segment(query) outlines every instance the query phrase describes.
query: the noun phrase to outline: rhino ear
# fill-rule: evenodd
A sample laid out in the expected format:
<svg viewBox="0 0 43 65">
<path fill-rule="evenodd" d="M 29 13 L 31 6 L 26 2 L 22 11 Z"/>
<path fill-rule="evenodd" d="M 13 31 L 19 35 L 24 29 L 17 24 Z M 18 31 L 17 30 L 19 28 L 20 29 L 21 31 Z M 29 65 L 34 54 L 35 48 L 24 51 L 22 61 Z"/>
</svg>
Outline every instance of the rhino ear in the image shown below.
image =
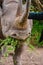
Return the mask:
<svg viewBox="0 0 43 65">
<path fill-rule="evenodd" d="M 22 0 L 19 0 L 19 2 L 17 12 L 17 16 L 20 16 L 22 13 Z"/>
</svg>

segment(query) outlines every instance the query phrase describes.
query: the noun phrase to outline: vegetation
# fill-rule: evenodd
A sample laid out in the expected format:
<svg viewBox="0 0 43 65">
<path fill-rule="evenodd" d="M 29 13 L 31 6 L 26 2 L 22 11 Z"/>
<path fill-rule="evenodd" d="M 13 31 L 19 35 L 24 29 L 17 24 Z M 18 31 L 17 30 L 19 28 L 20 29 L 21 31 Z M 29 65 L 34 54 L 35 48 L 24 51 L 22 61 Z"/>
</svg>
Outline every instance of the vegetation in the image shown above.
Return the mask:
<svg viewBox="0 0 43 65">
<path fill-rule="evenodd" d="M 36 20 L 34 20 L 33 23 L 33 29 L 32 30 L 30 43 L 38 46 L 38 47 L 41 46 L 39 47 L 43 46 L 43 41 L 41 42 L 39 42 L 41 35 L 41 34 L 43 27 L 43 22 L 41 23 L 40 21 Z"/>
<path fill-rule="evenodd" d="M 31 3 L 32 1 L 32 6 L 34 6 L 34 10 L 37 11 L 41 12 L 42 11 L 43 13 L 43 0 L 32 0 Z M 26 0 L 23 0 L 23 2 L 24 4 Z"/>
</svg>

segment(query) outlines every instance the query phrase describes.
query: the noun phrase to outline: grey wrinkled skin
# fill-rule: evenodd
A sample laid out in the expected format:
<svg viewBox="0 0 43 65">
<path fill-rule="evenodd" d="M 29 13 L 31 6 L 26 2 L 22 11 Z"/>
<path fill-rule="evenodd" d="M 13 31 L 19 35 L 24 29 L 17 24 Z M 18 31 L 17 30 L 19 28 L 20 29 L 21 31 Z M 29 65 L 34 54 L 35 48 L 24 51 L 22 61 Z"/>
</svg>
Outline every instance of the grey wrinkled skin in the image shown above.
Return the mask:
<svg viewBox="0 0 43 65">
<path fill-rule="evenodd" d="M 3 5 L 3 10 L 2 8 L 3 13 L 1 19 L 2 32 L 5 37 L 10 36 L 14 38 L 26 40 L 25 39 L 30 35 L 32 27 L 33 23 L 32 25 L 32 20 L 28 20 L 27 18 L 29 11 L 28 10 L 28 6 L 31 7 L 29 6 L 31 5 L 27 5 L 26 9 L 27 8 L 25 11 L 23 10 L 22 5 L 22 0 L 4 0 Z M 21 21 L 22 22 L 24 23 L 22 27 L 21 25 Z M 28 4 L 31 4 L 29 2 L 28 2 Z M 19 25 L 20 22 L 20 27 Z M 27 1 L 28 1 L 29 0 L 27 0 Z M 26 10 L 27 10 L 27 11 L 26 12 Z"/>
</svg>

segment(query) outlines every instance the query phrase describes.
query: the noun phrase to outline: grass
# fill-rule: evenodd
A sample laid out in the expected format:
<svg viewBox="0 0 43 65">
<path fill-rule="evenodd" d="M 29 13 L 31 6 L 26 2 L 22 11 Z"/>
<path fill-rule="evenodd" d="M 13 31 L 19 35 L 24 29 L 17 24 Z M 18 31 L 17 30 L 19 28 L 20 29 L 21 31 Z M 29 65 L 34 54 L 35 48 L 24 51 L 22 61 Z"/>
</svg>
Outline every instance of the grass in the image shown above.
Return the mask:
<svg viewBox="0 0 43 65">
<path fill-rule="evenodd" d="M 43 41 L 39 43 L 40 37 L 41 37 L 41 33 L 43 28 L 43 22 L 42 21 L 34 20 L 33 23 L 33 29 L 32 30 L 30 43 L 38 46 L 39 47 L 43 46 Z M 41 22 L 42 22 L 42 23 L 41 24 Z"/>
</svg>

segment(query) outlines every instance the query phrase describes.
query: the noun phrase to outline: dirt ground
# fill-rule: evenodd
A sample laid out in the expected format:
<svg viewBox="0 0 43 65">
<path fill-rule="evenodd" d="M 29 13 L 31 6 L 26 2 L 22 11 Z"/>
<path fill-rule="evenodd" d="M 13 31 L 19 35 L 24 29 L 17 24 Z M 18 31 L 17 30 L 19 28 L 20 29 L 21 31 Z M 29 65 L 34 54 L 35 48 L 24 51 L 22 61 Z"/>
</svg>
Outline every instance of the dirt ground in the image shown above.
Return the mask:
<svg viewBox="0 0 43 65">
<path fill-rule="evenodd" d="M 43 48 L 36 48 L 36 49 L 32 51 L 32 50 L 29 49 L 28 53 L 29 51 L 28 56 L 28 64 L 19 64 L 22 65 L 43 65 Z M 13 60 L 12 56 L 7 56 L 9 57 L 2 57 L 1 60 L 0 65 L 15 65 L 13 64 Z M 25 59 L 25 61 L 26 61 L 26 60 Z"/>
</svg>

